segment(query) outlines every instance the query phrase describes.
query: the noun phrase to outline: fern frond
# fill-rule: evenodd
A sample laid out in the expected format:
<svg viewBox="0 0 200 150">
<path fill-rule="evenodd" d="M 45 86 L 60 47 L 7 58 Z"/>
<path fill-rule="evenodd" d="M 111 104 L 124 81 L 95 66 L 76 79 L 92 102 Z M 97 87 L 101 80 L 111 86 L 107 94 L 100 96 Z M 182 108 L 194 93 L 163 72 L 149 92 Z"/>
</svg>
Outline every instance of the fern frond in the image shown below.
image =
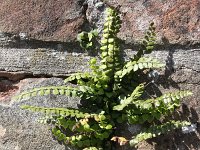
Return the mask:
<svg viewBox="0 0 200 150">
<path fill-rule="evenodd" d="M 140 142 L 147 139 L 159 136 L 161 134 L 163 134 L 175 129 L 176 129 L 186 126 L 190 125 L 192 123 L 185 121 L 177 121 L 171 120 L 173 121 L 170 121 L 161 125 L 155 126 L 153 126 L 149 128 L 145 131 L 140 133 L 129 142 L 130 144 L 130 146 L 134 146 Z"/>
<path fill-rule="evenodd" d="M 101 84 L 102 77 L 102 73 L 100 72 L 95 72 L 94 67 L 93 70 L 93 75 L 92 75 L 88 73 L 77 73 L 72 75 L 66 79 L 65 78 L 65 82 L 69 82 L 72 81 L 77 80 L 77 84 L 81 86 L 78 87 L 79 91 L 80 91 L 85 94 L 89 98 L 90 96 L 99 95 L 98 93 L 99 89 L 103 88 L 104 90 L 106 87 L 106 86 Z"/>
<path fill-rule="evenodd" d="M 125 107 L 130 104 L 141 96 L 143 92 L 144 88 L 144 84 L 140 84 L 140 85 L 135 88 L 135 89 L 129 97 L 124 99 L 125 100 L 121 100 L 120 104 L 121 102 L 121 104 L 114 106 L 113 109 L 114 110 L 120 111 L 124 109 L 124 107 Z"/>
<path fill-rule="evenodd" d="M 125 62 L 122 56 L 120 48 L 120 41 L 117 36 L 121 26 L 121 21 L 117 9 L 106 8 L 105 14 L 106 16 L 101 39 L 100 56 L 100 62 L 97 62 L 97 58 L 92 58 L 89 63 L 90 68 L 90 72 L 86 73 L 76 73 L 66 78 L 64 82 L 69 82 L 76 85 L 74 87 L 64 86 L 54 86 L 35 88 L 27 92 L 24 92 L 14 97 L 16 100 L 20 100 L 36 96 L 55 95 L 62 95 L 74 97 L 79 96 L 83 105 L 84 109 L 62 108 L 50 108 L 25 105 L 20 107 L 23 109 L 43 113 L 45 116 L 38 121 L 53 125 L 52 133 L 57 139 L 63 143 L 78 147 L 85 150 L 94 150 L 113 149 L 113 141 L 117 141 L 121 146 L 129 143 L 133 146 L 144 140 L 154 137 L 180 127 L 191 124 L 188 122 L 172 121 L 162 124 L 164 125 L 153 126 L 137 135 L 133 139 L 129 140 L 123 137 L 116 137 L 117 123 L 126 123 L 127 121 L 131 124 L 141 124 L 154 121 L 158 120 L 170 113 L 180 106 L 180 99 L 193 94 L 188 91 L 183 91 L 165 94 L 157 98 L 153 99 L 141 100 L 145 89 L 144 83 L 140 84 L 144 80 L 140 74 L 144 69 L 159 68 L 165 66 L 156 59 L 144 57 L 144 55 L 152 52 L 155 44 L 156 37 L 154 24 L 151 23 L 142 43 L 142 47 L 140 49 L 129 62 Z M 96 30 L 89 33 L 85 32 L 80 33 L 77 38 L 83 48 L 90 49 L 97 46 L 93 44 L 94 40 L 93 37 L 97 36 Z M 157 73 L 153 72 L 148 76 L 157 77 Z M 83 100 L 90 100 L 88 101 L 82 101 Z"/>
<path fill-rule="evenodd" d="M 155 27 L 153 22 L 152 22 L 149 27 L 144 38 L 143 43 L 142 43 L 145 49 L 145 53 L 148 54 L 150 54 L 152 51 L 154 47 L 156 39 Z"/>
<path fill-rule="evenodd" d="M 132 60 L 136 61 L 141 58 L 144 54 L 150 54 L 152 51 L 154 47 L 156 39 L 156 35 L 155 30 L 154 23 L 152 22 L 149 27 L 144 38 L 144 39 L 141 44 L 142 45 L 141 47 L 137 53 Z"/>
<path fill-rule="evenodd" d="M 81 135 L 81 133 L 74 135 L 70 136 L 66 136 L 66 135 L 62 130 L 57 127 L 54 127 L 52 130 L 53 135 L 57 138 L 57 140 L 71 145 L 74 146 L 82 147 L 89 146 L 90 146 L 90 143 L 86 141 L 87 139 L 87 134 L 86 136 L 83 132 Z"/>
<path fill-rule="evenodd" d="M 174 109 L 174 107 L 176 107 L 180 106 L 180 99 L 181 99 L 188 96 L 192 95 L 192 92 L 188 91 L 180 91 L 176 92 L 164 94 L 162 96 L 155 99 L 149 99 L 145 101 L 141 100 L 135 101 L 133 101 L 133 103 L 136 107 L 142 109 L 140 110 L 145 109 L 147 110 L 150 109 L 156 110 L 157 107 L 159 107 L 159 109 L 162 107 L 168 110 Z"/>
<path fill-rule="evenodd" d="M 60 116 L 70 117 L 81 118 L 95 118 L 93 119 L 97 121 L 101 121 L 107 118 L 102 114 L 97 114 L 93 113 L 91 114 L 82 112 L 76 109 L 72 109 L 60 108 L 53 108 L 39 107 L 27 105 L 24 105 L 20 107 L 23 109 L 28 110 L 35 112 L 39 112 L 44 113 L 44 114 L 49 116 L 53 115 Z"/>
<path fill-rule="evenodd" d="M 193 94 L 189 91 L 180 91 L 178 92 L 173 93 L 169 93 L 162 95 L 162 96 L 155 99 L 142 100 L 132 101 L 133 107 L 134 108 L 130 107 L 130 110 L 127 111 L 127 118 L 129 123 L 131 124 L 140 123 L 140 124 L 145 122 L 146 121 L 151 122 L 155 119 L 159 120 L 161 116 L 169 114 L 169 113 L 174 111 L 175 109 L 176 108 L 180 106 L 180 99 L 189 96 Z"/>
<path fill-rule="evenodd" d="M 129 73 L 134 72 L 140 69 L 140 70 L 144 69 L 159 68 L 164 67 L 165 65 L 161 63 L 156 59 L 143 57 L 141 58 L 137 61 L 130 61 L 124 66 L 122 70 L 116 72 L 115 75 L 115 79 L 120 80 L 126 75 L 131 74 Z"/>
<path fill-rule="evenodd" d="M 92 58 L 89 62 L 90 68 L 92 71 L 92 77 L 94 78 L 94 76 L 98 76 L 97 77 L 102 75 L 102 71 L 99 69 L 99 65 L 97 63 L 97 59 L 96 58 Z M 94 80 L 95 80 L 96 79 L 94 79 Z"/>
<path fill-rule="evenodd" d="M 65 141 L 70 137 L 66 137 L 66 135 L 58 128 L 54 127 L 52 130 L 53 135 L 60 141 Z"/>
<path fill-rule="evenodd" d="M 49 94 L 58 95 L 64 95 L 74 97 L 82 97 L 84 93 L 83 92 L 78 90 L 77 88 L 73 88 L 68 86 L 69 87 L 63 86 L 48 86 L 50 87 L 45 87 L 35 88 L 27 92 L 23 92 L 20 94 L 12 98 L 15 100 L 21 100 L 25 98 L 29 98 L 34 97 L 40 95 L 38 96 L 51 95 Z"/>
<path fill-rule="evenodd" d="M 85 49 L 86 50 L 92 49 L 95 48 L 94 45 L 93 46 L 95 39 L 94 41 L 94 36 L 95 38 L 98 34 L 97 30 L 93 30 L 88 33 L 84 31 L 78 34 L 77 37 L 77 41 L 79 41 L 81 47 Z"/>
<path fill-rule="evenodd" d="M 84 135 L 84 133 L 70 136 L 66 136 L 65 133 L 64 133 L 58 128 L 56 127 L 52 129 L 53 136 L 54 135 L 57 139 L 59 141 L 63 141 L 65 143 L 69 144 L 73 146 L 83 147 L 88 146 L 90 146 L 90 143 L 88 139 L 87 141 L 87 135 Z"/>
<path fill-rule="evenodd" d="M 56 127 L 52 129 L 52 132 L 55 137 L 60 141 L 64 141 L 64 142 L 73 146 L 82 147 L 82 148 L 86 147 L 89 148 L 93 148 L 93 146 L 96 146 L 100 144 L 101 143 L 103 143 L 99 140 L 98 139 L 94 139 L 94 137 L 90 134 L 86 133 L 88 132 L 83 132 L 76 134 L 75 134 L 71 136 L 67 136 L 57 127 Z"/>
<path fill-rule="evenodd" d="M 53 120 L 54 122 L 56 118 L 54 117 L 56 116 L 49 115 L 51 116 L 46 116 L 48 115 L 41 117 L 36 121 L 42 124 L 48 124 L 53 122 Z"/>
<path fill-rule="evenodd" d="M 88 80 L 92 79 L 92 76 L 88 73 L 76 73 L 71 75 L 63 81 L 66 83 L 69 82 L 76 80 L 81 80 L 79 79 L 84 80 Z"/>
<path fill-rule="evenodd" d="M 100 68 L 101 69 L 103 70 L 105 76 L 110 77 L 112 77 L 115 71 L 119 70 L 121 65 L 120 62 L 120 52 L 119 45 L 117 41 L 117 34 L 119 31 L 121 24 L 120 18 L 117 13 L 117 12 L 109 8 L 107 8 L 106 11 L 106 16 L 107 14 L 105 25 L 104 23 L 104 28 L 101 43 L 101 49 L 100 47 L 101 53 L 101 59 L 102 57 Z"/>
</svg>

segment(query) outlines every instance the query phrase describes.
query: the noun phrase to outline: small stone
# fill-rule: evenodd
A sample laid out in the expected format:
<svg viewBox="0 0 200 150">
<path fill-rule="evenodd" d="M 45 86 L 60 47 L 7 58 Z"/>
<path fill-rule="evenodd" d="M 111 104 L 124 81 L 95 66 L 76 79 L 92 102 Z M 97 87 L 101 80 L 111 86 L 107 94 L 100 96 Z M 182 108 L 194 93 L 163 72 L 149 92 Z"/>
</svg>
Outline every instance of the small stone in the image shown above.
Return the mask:
<svg viewBox="0 0 200 150">
<path fill-rule="evenodd" d="M 20 39 L 23 40 L 27 40 L 28 38 L 26 33 L 20 32 L 19 35 Z"/>
<path fill-rule="evenodd" d="M 63 45 L 61 44 L 57 44 L 57 50 L 59 51 L 63 51 L 64 49 L 63 50 Z"/>
<path fill-rule="evenodd" d="M 1 138 L 5 135 L 6 131 L 6 130 L 7 129 L 2 127 L 4 126 L 0 125 L 0 138 Z"/>
<path fill-rule="evenodd" d="M 99 8 L 103 7 L 104 3 L 103 2 L 99 2 L 95 4 L 95 7 L 99 9 Z"/>
<path fill-rule="evenodd" d="M 197 128 L 197 124 L 192 124 L 189 126 L 182 127 L 182 131 L 184 134 L 187 133 L 195 132 Z"/>
</svg>

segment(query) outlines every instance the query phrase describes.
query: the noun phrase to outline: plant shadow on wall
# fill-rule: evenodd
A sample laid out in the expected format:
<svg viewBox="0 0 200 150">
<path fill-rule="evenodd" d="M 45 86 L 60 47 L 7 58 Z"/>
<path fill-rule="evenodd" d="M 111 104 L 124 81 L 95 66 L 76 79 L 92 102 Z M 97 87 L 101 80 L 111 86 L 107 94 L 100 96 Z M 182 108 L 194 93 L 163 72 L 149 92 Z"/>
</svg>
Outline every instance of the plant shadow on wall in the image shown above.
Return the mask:
<svg viewBox="0 0 200 150">
<path fill-rule="evenodd" d="M 192 95 L 191 91 L 178 91 L 176 92 L 163 94 L 159 96 L 147 92 L 151 81 L 146 77 L 150 72 L 151 76 L 156 76 L 156 74 L 151 72 L 157 69 L 163 68 L 165 65 L 161 63 L 156 59 L 144 56 L 144 54 L 150 54 L 154 48 L 156 35 L 155 34 L 155 28 L 153 23 L 151 23 L 142 42 L 142 46 L 132 58 L 127 62 L 123 60 L 118 38 L 117 35 L 121 27 L 121 21 L 117 11 L 107 7 L 103 33 L 101 38 L 100 57 L 100 62 L 98 62 L 96 58 L 92 58 L 89 63 L 91 72 L 81 73 L 76 73 L 64 80 L 68 85 L 42 87 L 36 88 L 27 92 L 24 92 L 14 98 L 17 100 L 21 100 L 35 96 L 42 96 L 51 94 L 56 95 L 61 95 L 73 97 L 80 97 L 82 100 L 82 104 L 79 109 L 67 108 L 50 108 L 26 105 L 20 107 L 24 109 L 42 113 L 46 116 L 40 119 L 40 122 L 53 125 L 52 132 L 55 138 L 64 144 L 69 145 L 86 150 L 115 150 L 120 146 L 128 145 L 133 147 L 138 145 L 142 141 L 153 138 L 171 131 L 183 127 L 191 125 L 191 123 L 187 121 L 181 121 L 173 119 L 167 119 L 176 109 L 180 107 L 182 98 Z M 129 138 L 118 134 L 118 127 L 128 122 L 130 124 L 136 125 L 141 124 L 144 128 L 138 133 Z M 79 36 L 82 47 L 92 46 L 91 40 L 97 33 L 90 33 L 92 34 L 80 34 Z M 85 35 L 87 39 L 83 40 Z"/>
<path fill-rule="evenodd" d="M 199 149 L 200 147 L 200 127 L 198 114 L 194 108 L 190 107 L 189 107 L 184 103 L 182 103 L 181 107 L 172 114 L 172 115 L 167 117 L 167 119 L 173 119 L 186 120 L 192 122 L 196 127 L 195 132 L 192 131 L 189 135 L 188 135 L 184 133 L 179 130 L 176 132 L 171 133 L 166 135 L 162 135 L 162 138 L 156 138 L 148 140 L 148 142 L 155 146 L 154 148 L 155 150 L 166 149 L 172 150 L 175 149 L 186 150 L 195 149 Z M 168 55 L 166 60 L 166 64 L 164 72 L 164 74 L 160 75 L 159 76 L 159 80 L 157 80 L 156 84 L 153 85 L 154 89 L 154 91 L 159 91 L 159 86 L 161 86 L 166 89 L 168 89 L 171 87 L 181 90 L 177 82 L 173 81 L 171 77 L 175 70 L 174 67 L 174 58 L 173 56 L 176 49 L 187 49 L 187 46 L 182 47 L 184 46 L 177 44 L 170 44 L 168 40 L 164 37 L 162 40 L 164 44 L 162 45 L 157 45 L 155 49 L 163 50 L 169 49 Z"/>
<path fill-rule="evenodd" d="M 169 49 L 169 50 L 166 62 L 165 71 L 164 75 L 162 77 L 161 75 L 161 80 L 163 80 L 164 81 L 162 85 L 165 88 L 169 88 L 171 86 L 177 89 L 181 89 L 180 88 L 176 82 L 174 82 L 172 78 L 171 77 L 171 76 L 174 72 L 175 71 L 174 66 L 173 53 L 174 55 L 175 49 L 177 47 L 173 47 L 174 45 L 171 46 L 171 47 L 169 46 L 170 44 L 168 39 L 164 37 L 163 36 L 162 40 L 165 46 L 165 49 Z"/>
<path fill-rule="evenodd" d="M 181 107 L 179 110 L 174 112 L 173 115 L 168 117 L 168 119 L 174 119 L 187 120 L 194 123 L 195 126 L 196 124 L 197 130 L 194 132 L 188 133 L 184 133 L 179 130 L 176 131 L 178 132 L 174 132 L 167 135 L 163 135 L 159 138 L 151 139 L 147 141 L 153 145 L 155 150 L 166 149 L 172 150 L 176 149 L 185 150 L 195 149 L 196 150 L 200 148 L 200 138 L 199 140 L 200 131 L 199 127 L 200 125 L 198 121 L 199 121 L 199 118 L 197 112 L 192 107 L 188 108 L 188 106 L 184 104 L 183 103 Z"/>
</svg>

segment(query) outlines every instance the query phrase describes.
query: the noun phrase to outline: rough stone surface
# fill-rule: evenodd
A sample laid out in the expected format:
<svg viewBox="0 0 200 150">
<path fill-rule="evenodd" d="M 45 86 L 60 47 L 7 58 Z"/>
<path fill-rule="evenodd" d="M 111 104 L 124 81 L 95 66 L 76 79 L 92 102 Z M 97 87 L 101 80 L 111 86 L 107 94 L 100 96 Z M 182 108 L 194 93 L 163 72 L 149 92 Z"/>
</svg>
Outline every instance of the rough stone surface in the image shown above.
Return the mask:
<svg viewBox="0 0 200 150">
<path fill-rule="evenodd" d="M 25 39 L 33 39 L 47 41 L 74 41 L 77 34 L 80 29 L 84 24 L 84 18 L 86 17 L 91 24 L 98 27 L 102 26 L 103 21 L 103 17 L 102 13 L 105 7 L 100 0 L 88 0 L 88 10 L 85 0 L 76 0 L 74 1 L 70 0 L 61 0 L 54 2 L 53 0 L 47 1 L 34 1 L 30 0 L 25 2 L 21 0 L 16 0 L 15 2 L 5 1 L 0 3 L 0 28 L 1 34 L 9 34 L 14 35 L 11 40 L 18 38 Z M 123 22 L 121 31 L 119 35 L 121 38 L 130 42 L 138 41 L 142 37 L 144 32 L 148 27 L 149 23 L 153 21 L 156 23 L 158 35 L 158 43 L 163 44 L 163 39 L 167 39 L 169 43 L 185 45 L 185 44 L 192 45 L 199 43 L 200 36 L 199 32 L 200 28 L 200 4 L 199 0 L 194 0 L 190 1 L 184 0 L 173 0 L 169 1 L 157 0 L 151 0 L 147 1 L 143 0 L 139 1 L 117 0 L 108 0 L 107 3 L 114 7 L 119 7 L 119 11 L 122 12 L 122 18 Z M 5 37 L 0 40 L 3 41 L 7 39 Z M 85 16 L 85 10 L 87 12 L 87 16 Z"/>
<path fill-rule="evenodd" d="M 57 96 L 47 96 L 42 99 L 37 97 L 21 102 L 15 102 L 11 100 L 12 96 L 23 91 L 36 87 L 52 85 L 63 84 L 63 78 L 52 78 L 53 76 L 60 77 L 66 76 L 72 73 L 90 70 L 87 63 L 91 56 L 80 49 L 79 45 L 75 40 L 76 35 L 79 31 L 97 27 L 101 34 L 104 18 L 104 11 L 107 6 L 118 7 L 123 23 L 119 38 L 126 41 L 122 47 L 125 51 L 125 55 L 127 58 L 133 55 L 137 49 L 138 43 L 151 21 L 155 21 L 157 36 L 158 34 L 156 49 L 151 55 L 166 63 L 166 70 L 160 70 L 160 78 L 154 85 L 152 90 L 159 90 L 163 93 L 183 89 L 190 89 L 195 95 L 183 100 L 183 105 L 180 109 L 181 113 L 175 113 L 175 118 L 189 120 L 194 123 L 198 122 L 198 127 L 196 133 L 184 134 L 177 132 L 159 137 L 140 144 L 138 150 L 163 150 L 167 149 L 171 150 L 178 149 L 183 150 L 196 149 L 200 149 L 200 130 L 199 126 L 200 118 L 200 92 L 200 19 L 200 4 L 199 0 L 172 0 L 168 1 L 162 0 L 107 0 L 108 5 L 103 4 L 101 0 L 59 0 L 55 1 L 51 0 L 28 0 L 26 1 L 20 0 L 12 1 L 8 0 L 0 2 L 0 150 L 64 150 L 68 149 L 52 138 L 51 134 L 46 125 L 40 125 L 36 121 L 40 114 L 36 114 L 19 109 L 19 104 L 29 104 L 38 106 L 61 107 L 72 107 L 76 108 L 79 103 L 79 99 L 72 99 L 67 97 Z M 130 147 L 122 147 L 123 150 L 130 150 Z M 131 135 L 127 131 L 120 134 Z"/>
<path fill-rule="evenodd" d="M 11 1 L 7 0 L 9 1 L 4 1 L 0 2 L 0 31 L 7 33 L 15 34 L 16 36 L 24 38 L 33 38 L 38 40 L 51 41 L 69 41 L 74 40 L 80 27 L 84 22 L 84 15 L 83 1 L 77 0 L 56 0 L 58 1 L 50 0 L 30 0 L 26 1 L 22 0 Z"/>
<path fill-rule="evenodd" d="M 83 69 L 86 67 L 90 57 L 85 54 L 77 53 L 60 52 L 55 50 L 45 49 L 0 49 L 0 70 L 6 71 L 9 72 L 14 72 L 37 75 L 42 75 L 61 76 L 65 76 L 68 74 L 74 73 L 74 72 L 87 70 L 88 69 Z M 0 76 L 5 76 L 5 74 L 0 72 Z"/>
<path fill-rule="evenodd" d="M 0 137 L 3 137 L 5 135 L 6 129 L 1 126 L 0 127 Z"/>
<path fill-rule="evenodd" d="M 199 43 L 200 37 L 200 1 L 198 0 L 186 1 L 188 0 L 172 0 L 168 1 L 160 0 L 147 0 L 149 1 L 143 0 L 138 1 L 132 0 L 134 1 L 128 0 L 109 0 L 105 2 L 113 7 L 118 8 L 121 13 L 122 11 L 122 18 L 121 16 L 123 22 L 120 34 L 119 34 L 122 39 L 127 40 L 131 43 L 138 42 L 142 38 L 145 31 L 148 27 L 150 22 L 155 22 L 157 30 L 158 36 L 157 40 L 159 44 L 163 44 L 166 40 L 172 44 L 189 45 L 193 45 Z M 104 9 L 97 9 L 97 4 L 93 2 L 94 3 L 90 3 L 87 13 L 90 23 L 99 23 L 98 19 L 99 15 L 94 15 L 99 13 L 99 11 Z"/>
<path fill-rule="evenodd" d="M 28 111 L 24 111 L 18 107 L 23 104 L 27 104 L 36 106 L 57 107 L 64 107 L 77 108 L 77 104 L 79 103 L 79 99 L 72 99 L 68 97 L 62 96 L 54 97 L 56 96 L 47 96 L 43 98 L 37 97 L 31 98 L 31 100 L 25 100 L 21 102 L 16 102 L 8 103 L 4 101 L 0 101 L 0 149 L 3 150 L 65 150 L 70 149 L 62 145 L 61 145 L 56 141 L 53 138 L 50 131 L 48 126 L 37 123 L 37 119 L 42 115 L 38 114 L 34 114 Z M 19 89 L 17 93 L 36 87 L 46 86 L 59 85 L 64 85 L 63 80 L 58 78 L 34 78 L 30 79 L 26 78 L 28 79 L 21 80 L 20 83 L 17 83 Z"/>
<path fill-rule="evenodd" d="M 88 70 L 88 62 L 91 58 L 85 53 L 75 53 L 59 52 L 54 50 L 42 49 L 1 49 L 0 54 L 1 59 L 0 62 L 0 70 L 3 70 L 2 75 L 0 71 L 0 76 L 4 77 L 9 77 L 8 75 L 6 76 L 5 71 L 10 72 L 15 72 L 21 73 L 37 75 L 63 76 L 76 72 L 84 71 Z M 166 61 L 166 63 L 175 69 L 182 69 L 184 68 L 193 71 L 197 73 L 200 71 L 200 49 L 191 49 L 187 50 L 181 49 L 167 49 L 163 50 L 158 50 L 152 53 L 152 56 L 159 59 L 164 62 Z M 126 55 L 130 57 L 134 55 L 134 51 L 130 49 L 125 50 Z"/>
<path fill-rule="evenodd" d="M 57 149 L 64 150 L 64 146 L 60 145 L 55 141 L 54 141 L 48 128 L 46 125 L 41 125 L 37 123 L 34 115 L 20 110 L 18 107 L 4 107 L 0 106 L 0 112 L 1 110 L 0 117 L 1 115 L 0 122 L 1 126 L 5 128 L 6 132 L 1 138 L 0 136 L 0 149 L 3 150 L 46 150 L 44 149 L 53 150 L 59 150 Z"/>
</svg>

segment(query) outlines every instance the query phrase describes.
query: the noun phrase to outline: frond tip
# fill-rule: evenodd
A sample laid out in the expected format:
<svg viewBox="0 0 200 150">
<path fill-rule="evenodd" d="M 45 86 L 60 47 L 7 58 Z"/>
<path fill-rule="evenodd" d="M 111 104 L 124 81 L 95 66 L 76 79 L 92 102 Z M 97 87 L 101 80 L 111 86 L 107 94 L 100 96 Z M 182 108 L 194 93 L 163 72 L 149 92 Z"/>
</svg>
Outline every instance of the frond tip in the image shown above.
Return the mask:
<svg viewBox="0 0 200 150">
<path fill-rule="evenodd" d="M 190 125 L 192 123 L 185 121 L 177 121 L 171 120 L 173 121 L 170 121 L 161 125 L 155 126 L 153 126 L 147 129 L 143 132 L 140 133 L 129 142 L 130 144 L 130 146 L 134 146 L 140 142 L 147 139 L 159 136 L 160 135 L 171 131 L 172 130 L 178 129 L 183 127 L 186 126 Z"/>
<path fill-rule="evenodd" d="M 131 109 L 128 114 L 128 120 L 130 124 L 140 123 L 144 123 L 146 121 L 151 122 L 156 119 L 157 120 L 159 120 L 163 115 L 167 115 L 171 112 L 173 112 L 176 108 L 180 107 L 181 102 L 180 99 L 189 96 L 193 94 L 191 92 L 186 90 L 187 91 L 181 91 L 170 93 L 165 94 L 155 99 L 140 100 L 132 101 L 132 104 L 134 109 Z M 133 113 L 130 113 L 131 112 Z M 138 113 L 139 112 L 141 113 Z"/>
<path fill-rule="evenodd" d="M 81 97 L 83 93 L 77 89 L 75 88 L 63 86 L 48 86 L 50 87 L 45 87 L 35 88 L 27 92 L 22 92 L 21 94 L 14 97 L 12 98 L 17 101 L 21 100 L 25 98 L 29 98 L 34 97 L 40 95 L 38 96 L 51 95 L 49 94 L 58 95 L 64 95 L 74 97 L 78 96 Z"/>
<path fill-rule="evenodd" d="M 63 81 L 66 83 L 69 82 L 76 80 L 81 80 L 79 79 L 86 80 L 84 79 L 88 80 L 92 79 L 91 75 L 88 73 L 76 73 L 71 75 Z"/>
<path fill-rule="evenodd" d="M 131 61 L 126 64 L 123 68 L 123 69 L 116 72 L 115 75 L 115 79 L 119 79 L 117 78 L 121 79 L 126 75 L 131 74 L 129 73 L 134 72 L 138 70 L 146 69 L 157 68 L 161 68 L 165 66 L 166 65 L 161 63 L 156 59 L 155 59 L 148 57 L 150 58 L 144 57 L 141 58 L 137 61 Z"/>
<path fill-rule="evenodd" d="M 144 88 L 144 84 L 140 84 L 140 85 L 136 87 L 136 89 L 131 93 L 133 94 L 129 95 L 131 96 L 121 101 L 121 104 L 114 106 L 113 109 L 114 110 L 120 111 L 124 109 L 124 107 L 128 106 L 130 104 L 135 100 L 141 96 L 143 92 Z"/>
<path fill-rule="evenodd" d="M 23 109 L 29 110 L 31 111 L 44 113 L 46 115 L 52 115 L 68 117 L 83 118 L 93 118 L 97 121 L 102 120 L 102 118 L 106 118 L 103 114 L 99 114 L 91 113 L 93 114 L 85 113 L 75 109 L 59 108 L 53 108 L 39 107 L 27 105 L 24 105 L 20 107 Z"/>
<path fill-rule="evenodd" d="M 188 96 L 192 95 L 192 92 L 185 90 L 186 91 L 181 91 L 169 93 L 163 94 L 162 96 L 155 99 L 149 99 L 144 101 L 138 100 L 139 101 L 134 101 L 133 104 L 137 107 L 135 108 L 145 109 L 149 109 L 156 110 L 157 108 L 161 109 L 159 108 L 163 107 L 169 110 L 170 110 L 172 106 L 173 108 L 180 105 L 180 99 L 184 98 Z"/>
</svg>

